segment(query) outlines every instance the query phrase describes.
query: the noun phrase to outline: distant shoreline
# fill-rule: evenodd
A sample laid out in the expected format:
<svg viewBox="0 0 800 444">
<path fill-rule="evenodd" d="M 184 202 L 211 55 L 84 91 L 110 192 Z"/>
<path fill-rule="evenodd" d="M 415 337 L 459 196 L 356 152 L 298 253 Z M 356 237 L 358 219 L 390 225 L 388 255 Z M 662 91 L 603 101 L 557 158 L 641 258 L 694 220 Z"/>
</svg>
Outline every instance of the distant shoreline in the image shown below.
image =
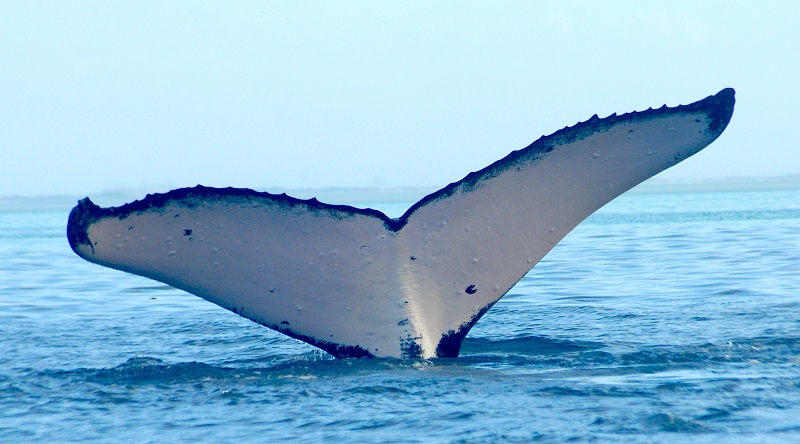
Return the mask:
<svg viewBox="0 0 800 444">
<path fill-rule="evenodd" d="M 631 193 L 670 193 L 693 192 L 728 192 L 751 191 L 784 190 L 800 189 L 800 174 L 790 176 L 742 178 L 726 178 L 695 180 L 661 180 L 657 177 L 648 180 L 629 191 Z"/>
<path fill-rule="evenodd" d="M 757 191 L 800 189 L 800 175 L 768 178 L 739 178 L 669 181 L 656 178 L 645 181 L 628 192 L 634 194 L 654 194 Z M 307 199 L 314 197 L 325 203 L 359 206 L 367 206 L 374 203 L 413 203 L 438 189 L 433 187 L 380 188 L 369 187 L 359 188 L 333 187 L 313 189 L 254 188 L 259 191 L 267 191 L 273 194 L 285 193 L 296 198 Z M 69 211 L 82 196 L 2 196 L 0 200 L 0 212 L 29 211 Z M 143 197 L 148 193 L 139 191 L 115 191 L 88 195 L 100 206 L 117 206 Z"/>
</svg>

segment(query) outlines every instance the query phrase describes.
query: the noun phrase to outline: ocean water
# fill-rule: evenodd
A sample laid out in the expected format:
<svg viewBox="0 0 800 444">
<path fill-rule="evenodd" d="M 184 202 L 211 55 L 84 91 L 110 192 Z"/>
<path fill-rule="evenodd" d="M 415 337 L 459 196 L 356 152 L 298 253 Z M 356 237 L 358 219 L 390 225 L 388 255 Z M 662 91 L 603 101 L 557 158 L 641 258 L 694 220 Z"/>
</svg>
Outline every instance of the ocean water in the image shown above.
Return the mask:
<svg viewBox="0 0 800 444">
<path fill-rule="evenodd" d="M 465 341 L 460 358 L 436 360 L 335 359 L 202 300 L 159 283 L 86 263 L 71 252 L 64 235 L 68 209 L 0 211 L 0 442 L 308 442 L 331 441 L 388 442 L 562 442 L 567 440 L 645 442 L 800 442 L 800 190 L 749 191 L 627 194 L 605 207 L 571 233 L 477 324 Z M 400 215 L 406 204 L 375 204 L 392 215 Z"/>
</svg>

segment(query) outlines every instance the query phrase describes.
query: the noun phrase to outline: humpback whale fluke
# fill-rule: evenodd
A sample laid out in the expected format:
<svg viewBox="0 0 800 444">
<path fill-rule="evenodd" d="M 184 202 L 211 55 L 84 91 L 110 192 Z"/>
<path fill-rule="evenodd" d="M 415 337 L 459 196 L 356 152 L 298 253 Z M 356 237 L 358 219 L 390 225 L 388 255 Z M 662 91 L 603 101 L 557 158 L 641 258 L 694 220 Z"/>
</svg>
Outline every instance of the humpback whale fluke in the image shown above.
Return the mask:
<svg viewBox="0 0 800 444">
<path fill-rule="evenodd" d="M 594 211 L 635 185 L 689 157 L 713 142 L 727 126 L 734 108 L 734 90 L 728 89 L 689 105 L 591 119 L 540 138 L 532 144 L 423 198 L 395 220 L 376 210 L 328 204 L 245 189 L 193 187 L 152 195 L 120 207 L 100 208 L 85 197 L 70 213 L 66 236 L 74 252 L 88 261 L 154 279 L 194 294 L 256 322 L 320 348 L 337 357 L 379 356 L 401 358 L 456 357 L 468 330 L 563 237 Z"/>
</svg>

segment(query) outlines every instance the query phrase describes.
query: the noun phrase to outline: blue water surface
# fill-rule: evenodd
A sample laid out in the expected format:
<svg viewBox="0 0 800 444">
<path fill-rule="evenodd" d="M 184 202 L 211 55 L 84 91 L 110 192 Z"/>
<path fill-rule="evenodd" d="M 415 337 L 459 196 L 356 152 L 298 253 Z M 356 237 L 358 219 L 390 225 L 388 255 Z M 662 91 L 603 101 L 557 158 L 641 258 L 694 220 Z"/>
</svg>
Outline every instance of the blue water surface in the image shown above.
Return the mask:
<svg viewBox="0 0 800 444">
<path fill-rule="evenodd" d="M 800 190 L 628 194 L 609 204 L 578 227 L 486 314 L 465 340 L 461 358 L 436 360 L 334 359 L 309 346 L 255 324 L 203 300 L 157 282 L 90 264 L 71 253 L 64 234 L 68 211 L 0 211 L 0 441 L 6 442 L 345 441 L 376 442 L 512 442 L 586 440 L 637 442 L 800 442 Z M 379 208 L 398 216 L 407 205 L 377 203 Z"/>
</svg>

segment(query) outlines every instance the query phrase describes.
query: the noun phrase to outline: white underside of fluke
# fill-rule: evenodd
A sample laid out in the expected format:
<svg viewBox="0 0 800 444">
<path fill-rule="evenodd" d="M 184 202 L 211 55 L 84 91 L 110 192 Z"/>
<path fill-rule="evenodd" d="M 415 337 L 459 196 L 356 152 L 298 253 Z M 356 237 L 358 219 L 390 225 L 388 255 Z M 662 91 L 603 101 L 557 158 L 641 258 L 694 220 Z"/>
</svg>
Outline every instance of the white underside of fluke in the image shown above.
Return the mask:
<svg viewBox="0 0 800 444">
<path fill-rule="evenodd" d="M 152 196 L 118 208 L 102 209 L 85 199 L 72 211 L 67 233 L 74 252 L 92 262 L 155 279 L 201 297 L 259 323 L 322 348 L 338 357 L 375 356 L 406 358 L 457 357 L 461 341 L 475 322 L 576 225 L 609 201 L 644 180 L 698 152 L 718 137 L 729 121 L 733 108 L 733 91 L 729 89 L 695 104 L 590 120 L 547 137 L 419 201 L 400 219 L 389 219 L 383 213 L 240 189 L 190 188 Z"/>
</svg>

